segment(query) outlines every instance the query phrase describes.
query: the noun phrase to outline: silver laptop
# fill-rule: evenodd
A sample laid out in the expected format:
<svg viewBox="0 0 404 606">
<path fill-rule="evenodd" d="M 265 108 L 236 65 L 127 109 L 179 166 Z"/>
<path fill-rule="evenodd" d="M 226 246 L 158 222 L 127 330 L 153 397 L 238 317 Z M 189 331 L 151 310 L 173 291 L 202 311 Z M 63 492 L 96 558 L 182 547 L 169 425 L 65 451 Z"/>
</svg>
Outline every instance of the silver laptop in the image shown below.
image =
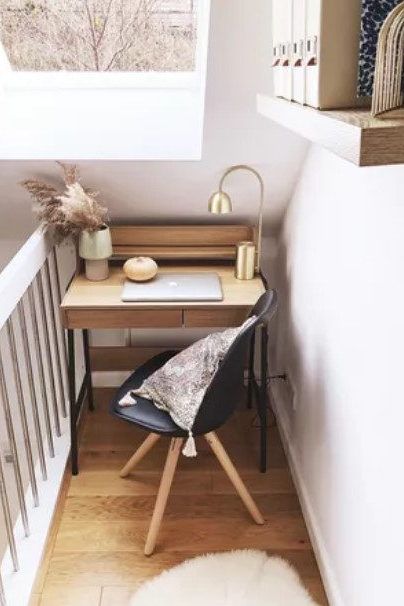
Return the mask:
<svg viewBox="0 0 404 606">
<path fill-rule="evenodd" d="M 216 273 L 200 272 L 202 273 L 164 273 L 158 274 L 151 282 L 138 283 L 127 280 L 124 285 L 121 298 L 123 302 L 180 301 L 219 301 L 223 300 L 223 295 L 220 278 Z"/>
</svg>

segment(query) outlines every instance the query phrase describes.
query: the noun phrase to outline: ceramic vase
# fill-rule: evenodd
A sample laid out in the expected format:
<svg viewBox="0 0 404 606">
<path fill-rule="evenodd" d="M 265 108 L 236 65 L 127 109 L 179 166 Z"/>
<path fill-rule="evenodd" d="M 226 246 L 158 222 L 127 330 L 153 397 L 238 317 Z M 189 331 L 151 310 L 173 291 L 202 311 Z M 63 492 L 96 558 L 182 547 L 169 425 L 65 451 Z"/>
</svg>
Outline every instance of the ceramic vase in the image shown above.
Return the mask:
<svg viewBox="0 0 404 606">
<path fill-rule="evenodd" d="M 108 278 L 109 273 L 108 260 L 112 253 L 112 245 L 110 228 L 106 225 L 94 232 L 85 231 L 81 232 L 79 240 L 79 256 L 85 260 L 85 274 L 88 280 L 95 281 L 100 281 Z"/>
</svg>

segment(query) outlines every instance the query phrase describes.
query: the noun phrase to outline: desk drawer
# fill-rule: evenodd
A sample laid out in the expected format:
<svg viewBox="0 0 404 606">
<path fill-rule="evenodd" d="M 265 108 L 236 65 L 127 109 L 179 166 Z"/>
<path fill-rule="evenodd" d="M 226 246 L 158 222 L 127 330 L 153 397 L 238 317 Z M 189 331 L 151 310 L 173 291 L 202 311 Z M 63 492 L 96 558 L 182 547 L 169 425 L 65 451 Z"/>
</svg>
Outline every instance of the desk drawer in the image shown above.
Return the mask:
<svg viewBox="0 0 404 606">
<path fill-rule="evenodd" d="M 87 328 L 91 329 L 100 328 L 108 329 L 119 328 L 169 328 L 182 326 L 182 310 L 165 310 L 123 309 L 68 309 L 62 315 L 63 324 L 67 328 Z"/>
<path fill-rule="evenodd" d="M 184 327 L 233 327 L 242 324 L 246 317 L 249 311 L 249 308 L 237 308 L 215 309 L 208 308 L 204 309 L 192 309 L 184 310 Z"/>
</svg>

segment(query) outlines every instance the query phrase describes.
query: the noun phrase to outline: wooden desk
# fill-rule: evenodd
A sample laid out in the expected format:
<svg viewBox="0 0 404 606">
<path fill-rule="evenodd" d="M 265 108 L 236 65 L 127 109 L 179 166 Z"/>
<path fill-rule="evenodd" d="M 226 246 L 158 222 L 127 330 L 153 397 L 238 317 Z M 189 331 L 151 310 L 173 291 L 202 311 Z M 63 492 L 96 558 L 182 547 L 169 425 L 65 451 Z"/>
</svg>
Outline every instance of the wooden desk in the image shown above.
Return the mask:
<svg viewBox="0 0 404 606">
<path fill-rule="evenodd" d="M 78 474 L 77 422 L 84 397 L 88 393 L 90 411 L 94 408 L 93 404 L 88 329 L 147 328 L 166 328 L 227 327 L 240 325 L 265 289 L 263 277 L 258 276 L 248 281 L 237 280 L 234 276 L 234 269 L 232 265 L 204 263 L 192 265 L 183 262 L 179 264 L 160 266 L 159 272 L 194 272 L 213 271 L 218 273 L 221 279 L 224 298 L 218 302 L 206 302 L 200 301 L 175 303 L 169 302 L 133 303 L 121 302 L 121 293 L 125 277 L 120 266 L 111 267 L 109 279 L 101 282 L 90 282 L 81 274 L 75 275 L 61 303 L 62 322 L 68 333 L 70 410 L 72 474 Z M 253 357 L 255 338 L 251 348 L 250 359 L 250 378 L 248 390 L 248 401 L 251 406 L 254 391 L 258 394 L 257 401 L 261 425 L 261 470 L 266 471 L 266 400 L 267 334 L 266 327 L 261 327 L 261 359 L 262 387 L 258 386 L 254 376 Z M 86 369 L 85 377 L 77 399 L 76 394 L 74 329 L 82 329 Z"/>
<path fill-rule="evenodd" d="M 124 278 L 122 267 L 112 267 L 108 279 L 101 282 L 90 282 L 82 275 L 75 276 L 61 304 L 62 321 L 65 328 L 70 329 L 120 328 L 203 327 L 216 327 L 237 326 L 241 323 L 265 289 L 260 276 L 248 281 L 237 280 L 234 276 L 234 268 L 230 266 L 204 265 L 173 265 L 160 268 L 160 273 L 174 272 L 179 273 L 216 272 L 220 275 L 224 297 L 222 301 L 210 302 L 197 301 L 180 303 L 176 302 L 130 303 L 120 301 Z"/>
</svg>

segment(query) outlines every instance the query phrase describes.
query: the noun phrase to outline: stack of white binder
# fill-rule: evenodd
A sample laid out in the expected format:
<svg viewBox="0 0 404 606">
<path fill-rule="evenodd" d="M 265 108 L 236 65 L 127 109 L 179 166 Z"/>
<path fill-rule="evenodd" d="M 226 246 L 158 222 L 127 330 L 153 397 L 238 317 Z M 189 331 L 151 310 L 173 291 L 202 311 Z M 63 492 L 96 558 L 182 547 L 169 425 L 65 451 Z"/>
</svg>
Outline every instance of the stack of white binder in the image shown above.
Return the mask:
<svg viewBox="0 0 404 606">
<path fill-rule="evenodd" d="M 361 22 L 361 0 L 273 0 L 273 68 L 275 95 L 320 109 L 325 109 L 353 107 L 366 104 L 369 99 L 358 99 L 357 94 L 359 47 Z"/>
</svg>

